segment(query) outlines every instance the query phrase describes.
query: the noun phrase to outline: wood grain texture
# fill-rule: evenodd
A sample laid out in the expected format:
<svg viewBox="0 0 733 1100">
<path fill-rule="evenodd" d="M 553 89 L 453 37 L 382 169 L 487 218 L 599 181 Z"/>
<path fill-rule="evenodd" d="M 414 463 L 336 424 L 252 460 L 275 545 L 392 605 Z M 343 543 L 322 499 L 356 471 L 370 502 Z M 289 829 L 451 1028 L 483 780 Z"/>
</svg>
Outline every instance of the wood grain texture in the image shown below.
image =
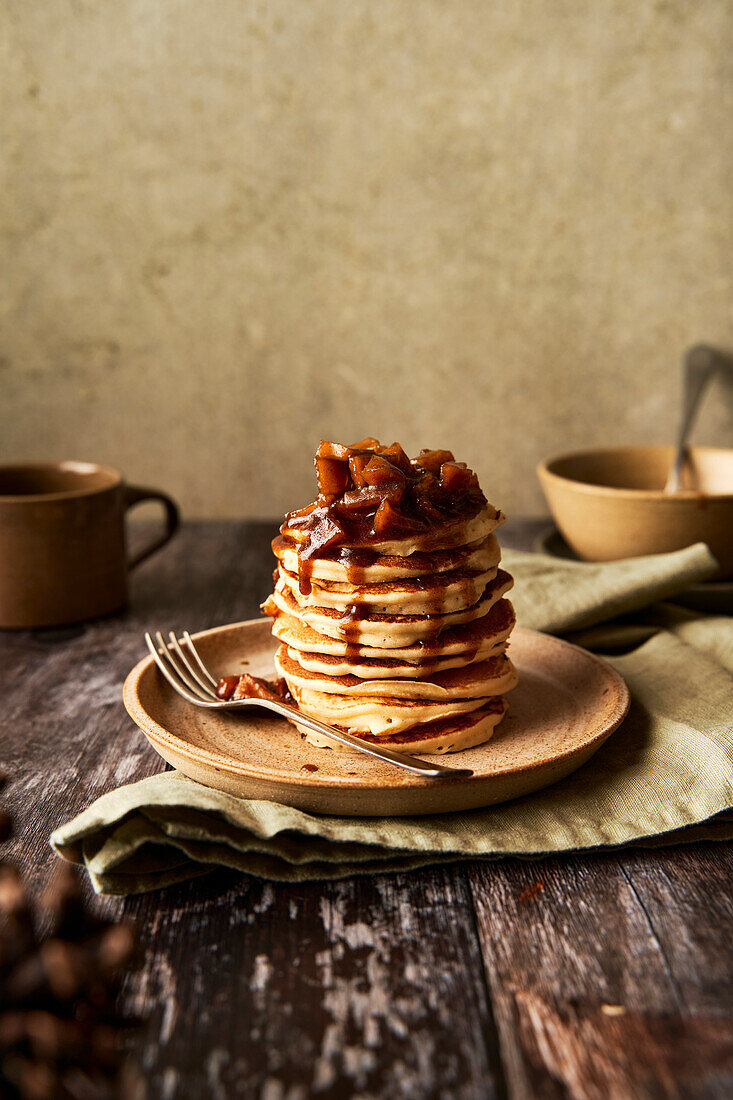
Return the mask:
<svg viewBox="0 0 733 1100">
<path fill-rule="evenodd" d="M 692 849 L 555 858 L 532 862 L 470 865 L 469 879 L 475 901 L 485 967 L 513 1096 L 600 1100 L 607 1097 L 729 1096 L 733 1077 L 733 1029 L 730 1012 L 733 977 L 728 939 L 733 923 L 733 908 L 726 881 L 731 871 L 730 848 L 696 846 Z"/>
<path fill-rule="evenodd" d="M 500 1096 L 493 1079 L 494 1044 L 489 1009 L 474 929 L 472 904 L 463 875 L 454 869 L 438 869 L 427 876 L 393 875 L 331 883 L 287 886 L 221 875 L 202 888 L 201 881 L 128 903 L 128 910 L 139 919 L 148 950 L 145 970 L 128 984 L 129 1006 L 142 1013 L 152 1010 L 153 1023 L 139 1057 L 154 1096 L 373 1097 L 454 1096 L 464 1098 Z"/>
<path fill-rule="evenodd" d="M 132 1052 L 152 1100 L 256 1096 L 271 1100 L 304 1100 L 309 1096 L 377 1098 L 598 1097 L 723 1097 L 731 1092 L 730 847 L 697 845 L 687 848 L 532 861 L 476 862 L 334 883 L 282 885 L 221 873 L 126 902 L 96 899 L 98 908 L 136 918 L 145 951 L 142 969 L 128 978 L 122 995 L 127 1009 L 151 1016 Z M 253 616 L 270 586 L 269 524 L 190 523 L 160 556 L 143 565 L 133 580 L 131 611 L 81 628 L 0 634 L 1 756 L 12 779 L 3 803 L 16 815 L 17 830 L 6 850 L 26 866 L 37 888 L 53 875 L 56 861 L 48 845 L 49 832 L 107 789 L 161 770 L 163 764 L 128 720 L 120 703 L 121 680 L 142 653 L 142 631 L 154 627 L 199 629 Z M 503 543 L 528 548 L 539 525 L 515 523 L 503 531 Z"/>
</svg>

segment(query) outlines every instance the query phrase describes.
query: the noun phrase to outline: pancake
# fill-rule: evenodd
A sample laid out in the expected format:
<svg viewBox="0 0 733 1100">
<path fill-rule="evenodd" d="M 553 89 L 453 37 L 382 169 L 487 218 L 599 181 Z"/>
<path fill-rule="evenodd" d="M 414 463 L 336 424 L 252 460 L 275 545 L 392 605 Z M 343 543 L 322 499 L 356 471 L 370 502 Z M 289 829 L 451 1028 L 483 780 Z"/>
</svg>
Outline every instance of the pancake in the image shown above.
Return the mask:
<svg viewBox="0 0 733 1100">
<path fill-rule="evenodd" d="M 485 698 L 502 694 L 515 686 L 517 681 L 516 671 L 509 658 L 502 654 L 489 660 L 438 673 L 428 678 L 412 679 L 361 679 L 353 675 L 331 676 L 306 669 L 282 644 L 275 657 L 275 666 L 278 674 L 286 679 L 291 691 L 294 685 L 301 689 L 314 690 L 329 694 L 386 699 L 400 698 L 430 701 L 443 701 L 452 699 Z"/>
<path fill-rule="evenodd" d="M 406 557 L 418 552 L 430 552 L 434 550 L 444 550 L 463 546 L 483 539 L 504 522 L 506 517 L 498 510 L 486 505 L 470 518 L 460 518 L 437 527 L 433 527 L 410 536 L 394 539 L 371 539 L 368 545 L 368 549 L 377 551 L 383 555 L 392 555 Z M 281 527 L 281 533 L 301 547 L 306 540 L 305 533 L 301 528 L 289 526 L 286 521 Z M 355 549 L 359 549 L 361 544 L 355 543 L 350 545 Z"/>
<path fill-rule="evenodd" d="M 486 705 L 468 714 L 432 722 L 392 736 L 380 737 L 364 733 L 360 734 L 362 740 L 408 753 L 420 753 L 443 754 L 462 750 L 482 744 L 491 738 L 495 728 L 504 716 L 507 708 L 506 701 L 499 697 L 489 701 Z M 343 752 L 359 752 L 351 747 L 330 740 L 324 736 L 296 724 L 302 737 L 310 744 Z"/>
<path fill-rule="evenodd" d="M 343 613 L 354 604 L 364 609 L 366 615 L 395 613 L 419 615 L 445 613 L 462 610 L 475 604 L 490 581 L 496 577 L 499 555 L 496 561 L 488 571 L 459 570 L 412 578 L 403 578 L 390 583 L 356 585 L 327 581 L 311 584 L 307 593 L 300 591 L 298 575 L 286 571 L 282 565 L 278 566 L 278 584 L 283 583 L 301 607 L 335 608 Z"/>
<path fill-rule="evenodd" d="M 486 698 L 463 699 L 440 701 L 429 701 L 356 696 L 352 697 L 326 693 L 298 687 L 287 683 L 292 695 L 302 710 L 328 724 L 334 724 L 353 733 L 366 732 L 381 736 L 408 730 L 416 725 L 469 712 L 479 708 L 486 702 Z"/>
<path fill-rule="evenodd" d="M 377 613 L 364 617 L 346 618 L 337 609 L 320 607 L 301 607 L 292 591 L 280 576 L 272 597 L 278 608 L 288 614 L 295 616 L 318 632 L 338 639 L 384 649 L 400 648 L 438 636 L 446 628 L 470 622 L 487 614 L 511 583 L 509 575 L 500 570 L 494 580 L 490 581 L 475 604 L 463 610 L 444 614 L 393 615 Z"/>
<path fill-rule="evenodd" d="M 414 553 L 408 557 L 381 554 L 371 550 L 354 551 L 343 547 L 338 558 L 316 558 L 308 563 L 308 576 L 312 582 L 331 581 L 353 584 L 379 584 L 405 578 L 464 569 L 485 571 L 496 566 L 500 559 L 500 548 L 495 535 L 491 534 L 484 539 L 453 549 Z M 272 542 L 272 549 L 279 562 L 287 572 L 298 575 L 302 564 L 298 557 L 296 542 L 279 535 Z"/>
<path fill-rule="evenodd" d="M 430 677 L 437 673 L 455 668 L 463 668 L 473 663 L 488 660 L 505 652 L 506 640 L 496 644 L 490 639 L 474 651 L 441 658 L 428 656 L 418 663 L 409 663 L 403 660 L 391 658 L 370 658 L 356 655 L 350 657 L 304 651 L 288 647 L 288 652 L 304 669 L 331 677 L 351 675 L 365 680 L 403 678 L 409 679 L 418 676 Z"/>
<path fill-rule="evenodd" d="M 281 612 L 271 596 L 262 606 L 274 619 L 272 630 L 274 636 L 298 652 L 301 664 L 313 658 L 326 657 L 329 664 L 332 659 L 349 661 L 353 675 L 371 675 L 374 668 L 380 677 L 391 675 L 412 677 L 428 661 L 432 669 L 435 661 L 453 661 L 457 659 L 462 663 L 469 663 L 469 659 L 477 659 L 480 652 L 487 656 L 492 648 L 504 644 L 515 624 L 515 617 L 511 601 L 500 598 L 486 615 L 470 623 L 444 630 L 433 641 L 389 650 L 354 644 L 319 633 L 294 616 Z M 510 578 L 503 591 L 508 591 L 512 583 Z M 334 674 L 344 674 L 334 669 Z"/>
</svg>

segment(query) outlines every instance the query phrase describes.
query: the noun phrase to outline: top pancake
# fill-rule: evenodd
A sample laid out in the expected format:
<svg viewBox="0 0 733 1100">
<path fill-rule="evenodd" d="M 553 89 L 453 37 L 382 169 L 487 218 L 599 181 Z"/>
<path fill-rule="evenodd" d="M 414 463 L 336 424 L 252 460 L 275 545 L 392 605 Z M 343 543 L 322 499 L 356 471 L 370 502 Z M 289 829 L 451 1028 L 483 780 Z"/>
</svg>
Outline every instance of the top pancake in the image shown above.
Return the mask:
<svg viewBox="0 0 733 1100">
<path fill-rule="evenodd" d="M 482 540 L 506 519 L 501 512 L 490 505 L 484 505 L 471 518 L 463 518 L 399 539 L 369 542 L 369 550 L 377 550 L 380 554 L 407 557 L 418 552 L 429 552 L 460 547 Z M 288 527 L 285 522 L 281 527 L 281 533 L 288 539 L 299 545 L 308 539 L 307 531 L 297 527 Z"/>
</svg>

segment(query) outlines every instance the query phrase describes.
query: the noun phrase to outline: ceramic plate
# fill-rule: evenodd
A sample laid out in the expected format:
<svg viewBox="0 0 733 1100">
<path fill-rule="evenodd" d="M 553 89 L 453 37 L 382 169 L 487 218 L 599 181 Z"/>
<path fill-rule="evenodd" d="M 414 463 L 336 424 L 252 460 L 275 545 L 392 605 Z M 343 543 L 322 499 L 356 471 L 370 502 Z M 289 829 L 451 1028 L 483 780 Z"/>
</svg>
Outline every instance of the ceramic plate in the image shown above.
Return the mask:
<svg viewBox="0 0 733 1100">
<path fill-rule="evenodd" d="M 668 600 L 693 610 L 720 615 L 733 613 L 733 581 L 709 581 L 691 586 Z M 534 543 L 535 552 L 547 554 L 551 556 L 573 560 L 580 560 L 567 543 L 556 527 L 549 527 L 538 535 Z"/>
<path fill-rule="evenodd" d="M 467 779 L 426 780 L 361 754 L 314 748 L 305 742 L 291 723 L 263 711 L 217 712 L 194 708 L 178 696 L 162 678 L 150 657 L 140 662 L 129 675 L 123 689 L 127 711 L 162 758 L 195 781 L 243 797 L 276 801 L 314 812 L 362 816 L 410 815 L 470 809 L 508 800 L 553 784 L 585 763 L 620 723 L 629 707 L 629 692 L 622 678 L 603 660 L 562 640 L 536 632 L 516 629 L 511 636 L 511 656 L 520 673 L 519 685 L 510 695 L 510 711 L 487 744 L 435 759 L 474 769 L 474 776 Z M 215 674 L 227 675 L 245 672 L 272 677 L 275 646 L 268 621 L 257 619 L 194 634 L 201 655 Z"/>
</svg>

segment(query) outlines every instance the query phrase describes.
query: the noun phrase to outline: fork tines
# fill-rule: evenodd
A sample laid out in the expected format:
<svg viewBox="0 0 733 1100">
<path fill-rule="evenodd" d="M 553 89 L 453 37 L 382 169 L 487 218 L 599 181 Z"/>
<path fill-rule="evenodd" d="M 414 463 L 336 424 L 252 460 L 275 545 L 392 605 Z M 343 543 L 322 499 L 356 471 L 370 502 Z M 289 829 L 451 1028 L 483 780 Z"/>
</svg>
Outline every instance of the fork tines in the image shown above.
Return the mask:
<svg viewBox="0 0 733 1100">
<path fill-rule="evenodd" d="M 156 630 L 154 638 L 146 631 L 145 638 L 148 648 L 160 671 L 174 690 L 188 701 L 198 705 L 220 704 L 221 700 L 216 694 L 216 681 L 204 663 L 188 631 L 184 629 L 182 636 L 185 651 L 175 632 L 169 631 L 169 643 L 165 641 L 161 632 Z"/>
</svg>

